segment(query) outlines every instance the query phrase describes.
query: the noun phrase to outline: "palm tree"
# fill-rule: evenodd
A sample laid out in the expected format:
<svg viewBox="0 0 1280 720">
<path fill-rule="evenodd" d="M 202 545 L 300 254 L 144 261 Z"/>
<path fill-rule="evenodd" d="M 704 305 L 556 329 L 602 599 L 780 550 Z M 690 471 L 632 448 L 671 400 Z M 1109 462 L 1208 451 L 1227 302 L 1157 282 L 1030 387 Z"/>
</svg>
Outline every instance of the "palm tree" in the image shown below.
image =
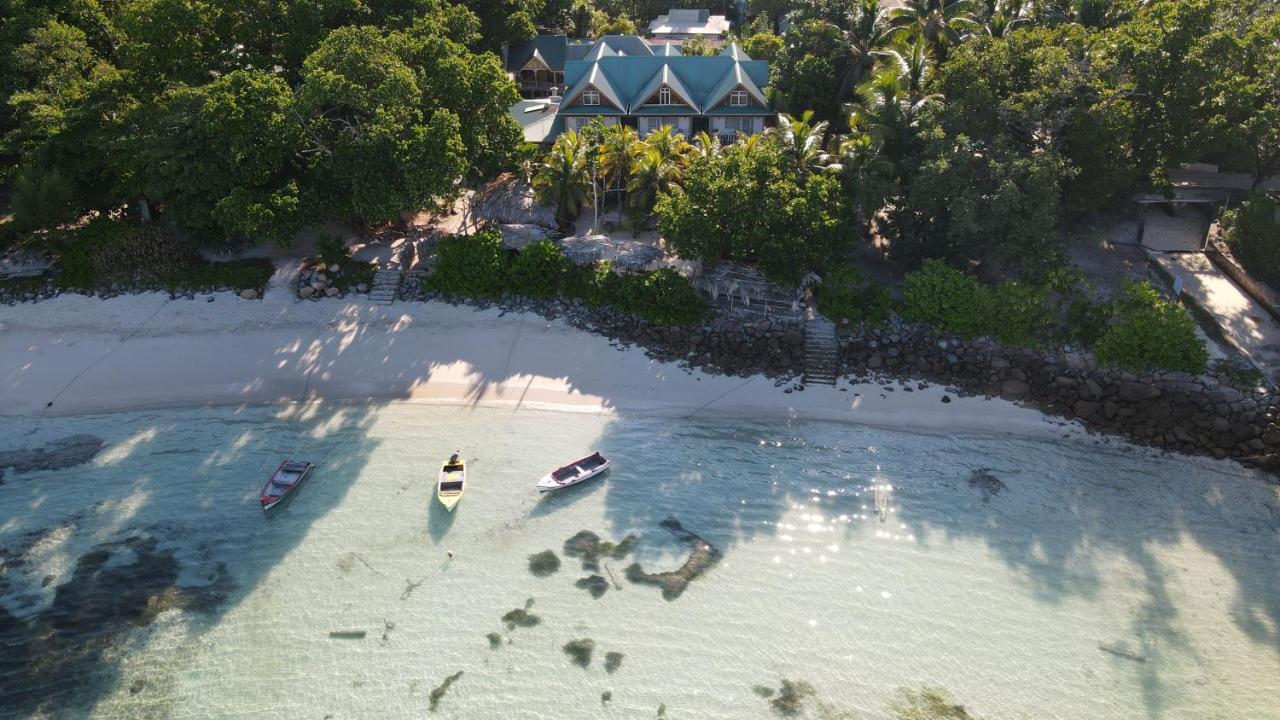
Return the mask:
<svg viewBox="0 0 1280 720">
<path fill-rule="evenodd" d="M 784 156 L 799 177 L 820 170 L 830 159 L 823 146 L 828 126 L 827 121 L 813 122 L 813 111 L 807 110 L 797 118 L 784 113 L 777 117 L 777 126 L 766 131 L 778 139 Z"/>
<path fill-rule="evenodd" d="M 850 128 L 878 128 L 877 132 L 902 131 L 914 126 L 920 113 L 925 107 L 943 101 L 940 94 L 925 93 L 922 85 L 913 87 L 912 67 L 910 61 L 905 64 L 888 63 L 857 89 L 857 100 L 847 105 L 846 109 L 850 115 Z M 930 71 L 919 68 L 926 78 Z"/>
<path fill-rule="evenodd" d="M 571 130 L 565 132 L 557 139 L 550 152 L 536 172 L 533 179 L 538 201 L 556 207 L 556 219 L 562 229 L 568 227 L 578 215 L 583 205 L 587 200 L 592 181 L 588 173 L 587 147 L 580 135 Z"/>
<path fill-rule="evenodd" d="M 848 124 L 851 129 L 868 133 L 884 144 L 889 157 L 903 157 L 907 153 L 914 129 L 923 110 L 929 106 L 942 101 L 942 95 L 925 93 L 923 87 L 912 88 L 912 62 L 908 59 L 905 65 L 894 62 L 888 63 L 857 89 L 857 100 L 844 106 L 849 115 Z M 930 71 L 921 71 L 926 80 Z"/>
<path fill-rule="evenodd" d="M 854 89 L 875 66 L 880 49 L 890 44 L 897 30 L 891 20 L 890 10 L 881 8 L 881 0 L 856 0 L 857 11 L 840 24 L 828 22 L 829 26 L 834 27 L 840 34 L 849 56 L 837 95 L 838 102 L 850 98 Z"/>
<path fill-rule="evenodd" d="M 937 60 L 944 63 L 949 48 L 959 44 L 968 36 L 980 30 L 981 25 L 971 13 L 973 6 L 972 0 L 904 0 L 904 5 L 887 11 L 889 18 L 899 33 L 920 34 L 933 46 Z"/>
<path fill-rule="evenodd" d="M 627 203 L 633 229 L 638 229 L 646 222 L 660 194 L 669 194 L 680 191 L 680 184 L 685 176 L 684 166 L 679 155 L 667 154 L 659 147 L 643 142 L 635 159 L 628 189 Z"/>
<path fill-rule="evenodd" d="M 722 149 L 718 135 L 713 136 L 706 131 L 700 131 L 695 137 L 692 144 L 694 157 L 699 158 L 704 158 L 713 157 L 719 155 Z"/>
<path fill-rule="evenodd" d="M 918 35 L 907 41 L 901 42 L 892 49 L 885 52 L 882 56 L 886 65 L 896 67 L 899 80 L 898 84 L 902 86 L 913 100 L 918 100 L 926 95 L 925 89 L 936 69 L 936 62 L 933 47 L 924 37 Z"/>
<path fill-rule="evenodd" d="M 872 219 L 883 206 L 889 194 L 896 168 L 893 162 L 884 153 L 884 142 L 870 132 L 855 130 L 840 140 L 835 153 L 836 160 L 827 169 L 839 173 L 847 192 L 852 199 L 855 213 L 865 235 L 869 232 Z"/>
<path fill-rule="evenodd" d="M 978 33 L 1001 39 L 1018 28 L 1028 26 L 1033 23 L 1033 19 L 1025 10 L 1023 0 L 988 0 L 979 18 L 979 24 Z"/>
<path fill-rule="evenodd" d="M 611 190 L 623 193 L 619 205 L 625 203 L 625 195 L 636 153 L 636 145 L 641 142 L 635 129 L 624 125 L 610 126 L 603 132 L 598 149 L 598 161 L 606 196 Z"/>
<path fill-rule="evenodd" d="M 694 148 L 680 133 L 679 135 L 672 126 L 666 125 L 645 137 L 644 143 L 647 147 L 655 149 L 664 160 L 674 162 L 682 171 L 690 162 L 694 153 Z M 637 153 L 643 154 L 645 148 L 637 148 Z"/>
</svg>

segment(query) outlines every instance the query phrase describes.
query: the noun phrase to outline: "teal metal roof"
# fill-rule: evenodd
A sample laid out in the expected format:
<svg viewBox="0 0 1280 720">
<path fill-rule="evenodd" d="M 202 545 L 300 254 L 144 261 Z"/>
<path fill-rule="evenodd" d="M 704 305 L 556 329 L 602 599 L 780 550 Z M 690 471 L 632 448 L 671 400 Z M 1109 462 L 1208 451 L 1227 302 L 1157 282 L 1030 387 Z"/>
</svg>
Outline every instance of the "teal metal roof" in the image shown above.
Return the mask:
<svg viewBox="0 0 1280 720">
<path fill-rule="evenodd" d="M 665 72 L 678 77 L 679 87 L 671 86 L 695 105 L 693 113 L 700 114 L 720 102 L 728 91 L 742 83 L 759 104 L 766 102 L 760 89 L 768 83 L 768 62 L 738 59 L 729 54 L 706 57 L 687 56 L 604 56 L 595 61 L 568 61 L 565 68 L 565 82 L 573 89 L 565 95 L 565 106 L 576 102 L 576 94 L 594 81 L 603 79 L 618 98 L 620 107 L 636 112 L 656 87 L 652 80 Z"/>
</svg>

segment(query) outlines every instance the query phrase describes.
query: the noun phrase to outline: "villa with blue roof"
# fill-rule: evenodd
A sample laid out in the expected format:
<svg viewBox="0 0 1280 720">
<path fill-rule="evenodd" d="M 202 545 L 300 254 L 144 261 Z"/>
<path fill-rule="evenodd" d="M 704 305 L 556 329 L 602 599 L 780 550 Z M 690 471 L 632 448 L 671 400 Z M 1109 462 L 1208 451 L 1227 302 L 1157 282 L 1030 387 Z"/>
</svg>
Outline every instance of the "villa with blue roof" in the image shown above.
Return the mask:
<svg viewBox="0 0 1280 720">
<path fill-rule="evenodd" d="M 563 36 L 542 36 L 508 47 L 506 66 L 527 99 L 511 109 L 524 129 L 526 142 L 550 143 L 566 129 L 577 130 L 599 116 L 604 123 L 632 126 L 643 137 L 667 125 L 687 137 L 705 131 L 729 144 L 741 135 L 761 132 L 775 117 L 764 92 L 769 78 L 769 63 L 751 59 L 737 44 L 730 44 L 713 56 L 684 56 L 675 43 L 650 44 L 638 36 L 606 36 L 594 42 L 574 42 Z"/>
</svg>

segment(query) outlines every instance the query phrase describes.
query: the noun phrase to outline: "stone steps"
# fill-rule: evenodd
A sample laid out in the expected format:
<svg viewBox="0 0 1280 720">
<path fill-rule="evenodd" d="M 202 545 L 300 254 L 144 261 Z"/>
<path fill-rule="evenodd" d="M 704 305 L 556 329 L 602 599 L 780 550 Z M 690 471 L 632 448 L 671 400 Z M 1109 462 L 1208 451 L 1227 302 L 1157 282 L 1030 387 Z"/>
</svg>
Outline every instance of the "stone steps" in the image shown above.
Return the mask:
<svg viewBox="0 0 1280 720">
<path fill-rule="evenodd" d="M 804 379 L 807 384 L 816 384 L 835 385 L 839 374 L 839 343 L 834 323 L 820 316 L 813 316 L 805 323 L 805 366 Z"/>
<path fill-rule="evenodd" d="M 368 295 L 371 303 L 388 306 L 394 303 L 401 284 L 402 274 L 401 268 L 397 266 L 384 266 L 376 272 Z"/>
</svg>

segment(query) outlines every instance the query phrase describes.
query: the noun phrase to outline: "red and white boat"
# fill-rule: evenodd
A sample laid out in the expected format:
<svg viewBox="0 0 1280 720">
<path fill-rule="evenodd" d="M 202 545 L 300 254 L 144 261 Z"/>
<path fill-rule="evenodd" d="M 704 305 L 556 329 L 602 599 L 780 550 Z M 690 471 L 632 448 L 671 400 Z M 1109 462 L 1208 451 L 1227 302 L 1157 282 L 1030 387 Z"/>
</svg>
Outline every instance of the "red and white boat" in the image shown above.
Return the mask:
<svg viewBox="0 0 1280 720">
<path fill-rule="evenodd" d="M 545 492 L 559 489 L 582 483 L 601 474 L 610 467 L 610 463 L 599 451 L 552 471 L 538 482 L 537 487 L 540 492 Z"/>
<path fill-rule="evenodd" d="M 264 511 L 269 510 L 281 502 L 295 491 L 315 466 L 311 462 L 285 460 L 277 469 L 263 488 L 261 494 L 261 503 Z"/>
</svg>

